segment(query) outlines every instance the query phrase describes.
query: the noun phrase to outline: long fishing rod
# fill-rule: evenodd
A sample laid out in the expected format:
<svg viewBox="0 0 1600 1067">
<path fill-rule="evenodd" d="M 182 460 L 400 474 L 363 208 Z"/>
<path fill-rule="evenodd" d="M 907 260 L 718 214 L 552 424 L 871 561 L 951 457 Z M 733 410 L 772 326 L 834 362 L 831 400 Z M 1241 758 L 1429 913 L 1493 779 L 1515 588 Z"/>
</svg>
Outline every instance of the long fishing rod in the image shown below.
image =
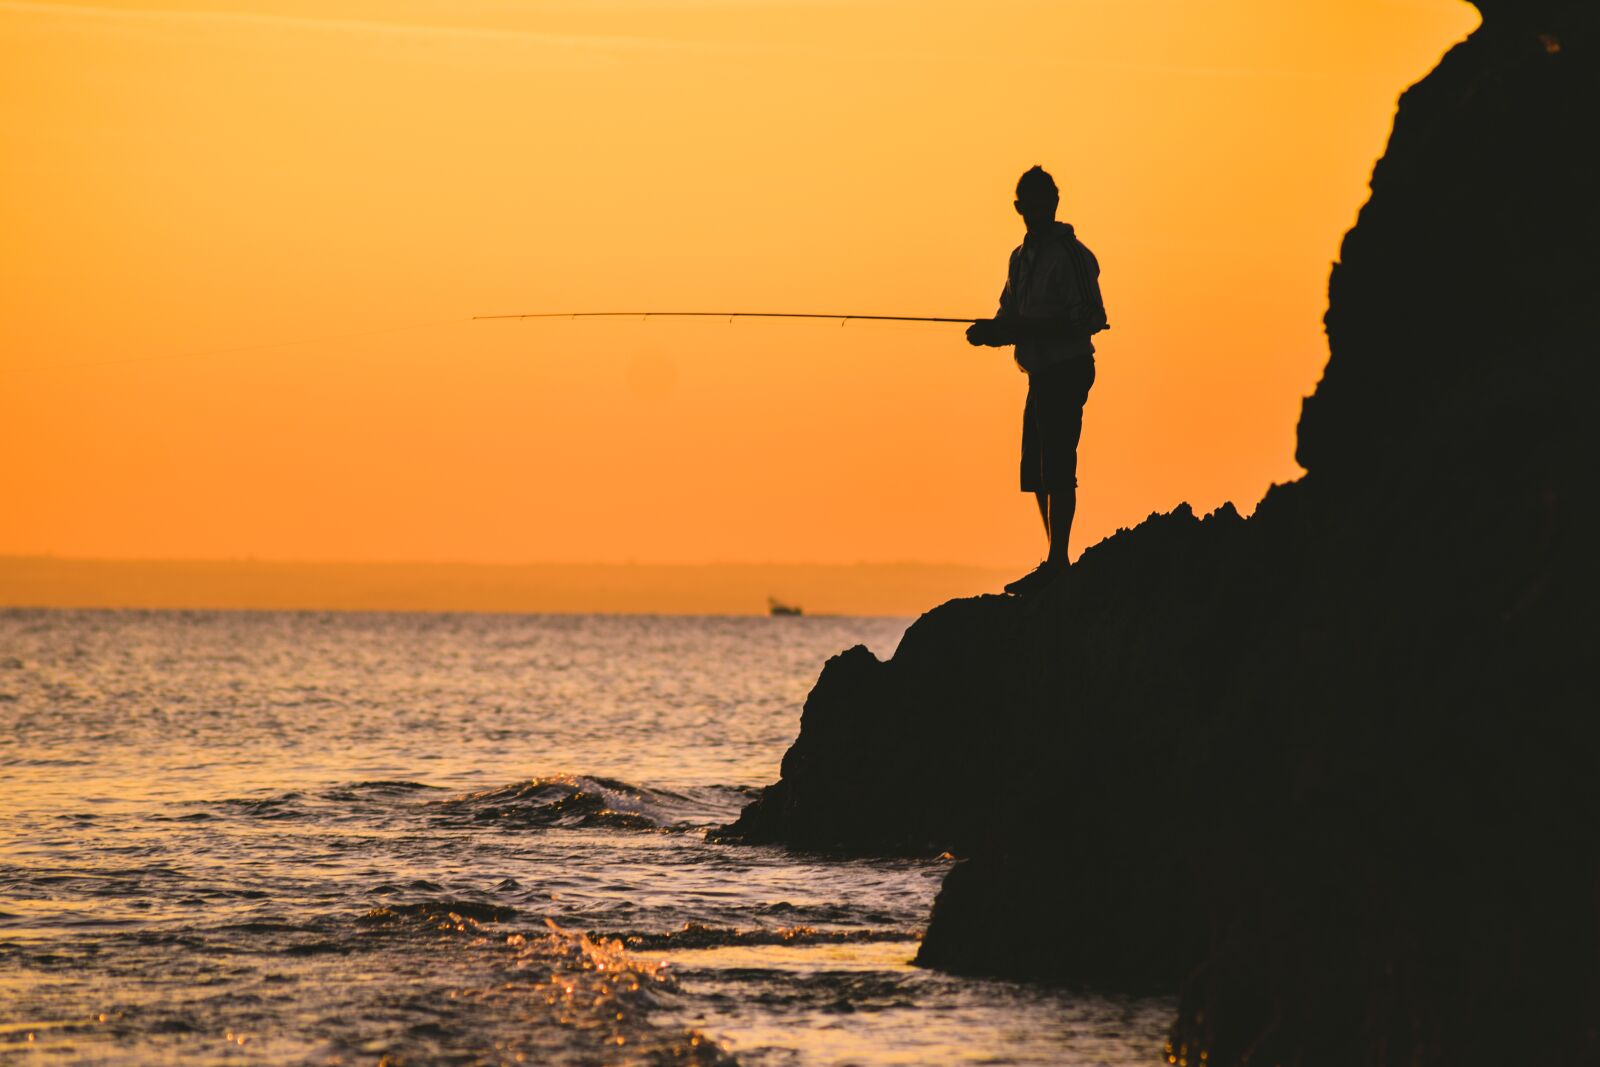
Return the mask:
<svg viewBox="0 0 1600 1067">
<path fill-rule="evenodd" d="M 842 326 L 846 321 L 884 321 L 970 324 L 981 320 L 970 318 L 843 314 L 750 312 L 672 311 L 608 312 L 554 312 L 473 316 L 473 320 L 569 319 L 607 317 L 636 318 L 642 319 L 668 317 L 722 318 L 730 321 L 740 318 L 777 318 L 839 320 Z"/>
</svg>

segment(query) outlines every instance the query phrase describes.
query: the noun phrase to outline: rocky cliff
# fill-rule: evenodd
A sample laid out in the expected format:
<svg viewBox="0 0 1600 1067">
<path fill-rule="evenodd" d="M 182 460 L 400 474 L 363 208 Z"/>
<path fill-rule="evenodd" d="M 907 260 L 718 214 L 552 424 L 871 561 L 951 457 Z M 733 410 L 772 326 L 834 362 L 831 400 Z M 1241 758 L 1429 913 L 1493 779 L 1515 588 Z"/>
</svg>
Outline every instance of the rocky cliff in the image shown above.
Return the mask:
<svg viewBox="0 0 1600 1067">
<path fill-rule="evenodd" d="M 1093 546 L 1063 581 L 1031 599 L 987 597 L 944 604 L 916 622 L 889 663 L 854 648 L 826 664 L 777 782 L 727 832 L 746 839 L 859 852 L 951 850 L 963 857 L 944 885 L 918 959 L 936 968 L 1182 994 L 1170 1057 L 1186 1064 L 1586 1064 L 1600 1062 L 1600 703 L 1596 690 L 1596 391 L 1600 353 L 1600 88 L 1596 4 L 1483 4 L 1485 24 L 1402 97 L 1392 138 L 1330 281 L 1328 370 L 1301 416 L 1298 456 L 1308 475 L 1271 491 L 1248 520 L 1229 507 L 1200 520 L 1184 506 Z"/>
</svg>

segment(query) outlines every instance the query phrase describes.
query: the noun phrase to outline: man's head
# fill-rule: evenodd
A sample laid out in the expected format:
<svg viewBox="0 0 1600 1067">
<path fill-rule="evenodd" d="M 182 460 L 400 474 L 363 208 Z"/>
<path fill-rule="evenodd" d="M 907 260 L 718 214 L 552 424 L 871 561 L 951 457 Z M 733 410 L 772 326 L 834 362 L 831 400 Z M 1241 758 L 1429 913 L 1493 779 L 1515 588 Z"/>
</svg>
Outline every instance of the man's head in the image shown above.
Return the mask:
<svg viewBox="0 0 1600 1067">
<path fill-rule="evenodd" d="M 1054 222 L 1059 200 L 1059 193 L 1053 177 L 1041 167 L 1036 164 L 1023 174 L 1019 180 L 1016 189 L 1015 209 L 1023 218 L 1030 233 L 1046 231 Z"/>
</svg>

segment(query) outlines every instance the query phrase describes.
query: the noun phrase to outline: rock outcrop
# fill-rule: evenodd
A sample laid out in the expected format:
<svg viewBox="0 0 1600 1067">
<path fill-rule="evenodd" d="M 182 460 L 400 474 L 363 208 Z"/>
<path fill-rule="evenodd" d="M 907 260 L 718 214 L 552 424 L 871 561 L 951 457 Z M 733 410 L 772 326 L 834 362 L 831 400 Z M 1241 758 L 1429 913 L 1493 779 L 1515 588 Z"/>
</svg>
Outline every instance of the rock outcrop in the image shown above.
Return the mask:
<svg viewBox="0 0 1600 1067">
<path fill-rule="evenodd" d="M 1392 139 L 1330 281 L 1330 363 L 1301 420 L 1298 456 L 1308 475 L 1270 492 L 1247 521 L 1230 507 L 1199 520 L 1184 506 L 1090 548 L 1065 581 L 1030 599 L 987 597 L 944 604 L 916 622 L 889 663 L 857 647 L 829 661 L 811 696 L 781 776 L 727 833 L 748 840 L 859 852 L 951 850 L 963 857 L 943 886 L 919 959 L 930 966 L 1115 989 L 1181 991 L 1171 1059 L 1192 1064 L 1584 1064 L 1600 1062 L 1600 708 L 1592 659 L 1597 642 L 1596 399 L 1600 360 L 1600 31 L 1594 3 L 1481 4 L 1486 23 L 1402 98 Z"/>
</svg>

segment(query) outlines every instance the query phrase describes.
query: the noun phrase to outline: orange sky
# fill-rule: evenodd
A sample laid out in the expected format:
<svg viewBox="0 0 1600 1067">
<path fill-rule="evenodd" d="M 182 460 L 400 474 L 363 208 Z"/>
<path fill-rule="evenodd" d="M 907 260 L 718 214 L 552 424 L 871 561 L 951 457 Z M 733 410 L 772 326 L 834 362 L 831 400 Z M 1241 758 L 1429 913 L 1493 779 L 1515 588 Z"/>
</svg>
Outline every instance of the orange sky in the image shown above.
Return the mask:
<svg viewBox="0 0 1600 1067">
<path fill-rule="evenodd" d="M 637 306 L 988 315 L 1021 227 L 1009 204 L 1016 174 L 1039 161 L 1062 181 L 1065 216 L 1100 257 L 1110 321 L 1086 418 L 1074 550 L 1184 499 L 1203 511 L 1231 498 L 1248 511 L 1270 482 L 1292 478 L 1294 421 L 1327 356 L 1320 325 L 1329 262 L 1361 202 L 1400 92 L 1477 23 L 1475 10 L 1454 0 L 1147 0 L 954 3 L 796 0 L 228 0 L 81 4 L 0 1 L 0 554 L 482 562 L 938 561 L 1028 567 L 1041 553 L 1037 516 L 1015 487 L 1022 378 L 1004 353 L 966 347 L 959 327 L 707 322 L 465 323 L 470 314 Z M 192 358 L 153 358 L 435 322 L 409 331 Z"/>
</svg>

